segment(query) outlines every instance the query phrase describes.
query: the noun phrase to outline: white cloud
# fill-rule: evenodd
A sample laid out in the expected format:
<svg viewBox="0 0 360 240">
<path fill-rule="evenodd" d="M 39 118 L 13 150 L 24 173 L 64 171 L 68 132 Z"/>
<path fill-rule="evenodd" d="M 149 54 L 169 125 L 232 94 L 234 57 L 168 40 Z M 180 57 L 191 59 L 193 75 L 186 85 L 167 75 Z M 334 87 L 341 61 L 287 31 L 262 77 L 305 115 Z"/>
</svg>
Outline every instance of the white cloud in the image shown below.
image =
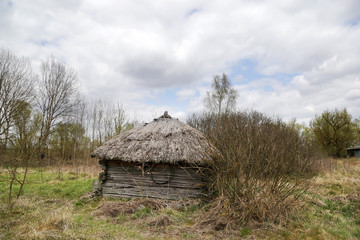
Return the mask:
<svg viewBox="0 0 360 240">
<path fill-rule="evenodd" d="M 195 97 L 196 95 L 196 90 L 194 89 L 183 89 L 181 90 L 180 90 L 176 92 L 176 96 L 180 99 L 180 101 L 188 100 Z"/>
<path fill-rule="evenodd" d="M 360 117 L 359 77 L 360 73 L 360 0 L 329 1 L 325 0 L 311 1 L 296 0 L 286 1 L 275 0 L 263 1 L 153 1 L 90 1 L 86 0 L 48 1 L 44 0 L 30 1 L 0 1 L 0 47 L 11 48 L 17 55 L 29 57 L 36 69 L 41 60 L 52 54 L 75 68 L 82 82 L 83 92 L 92 97 L 102 97 L 122 102 L 134 111 L 153 113 L 171 109 L 178 116 L 184 116 L 186 112 L 202 109 L 202 98 L 214 74 L 234 73 L 234 83 L 240 92 L 239 107 L 256 109 L 272 114 L 279 114 L 286 118 L 294 117 L 308 119 L 325 109 L 347 107 L 355 117 Z M 191 98 L 190 104 L 182 109 L 172 105 L 166 106 L 148 102 L 161 92 L 174 88 L 179 89 L 174 97 L 179 99 L 179 105 Z M 256 64 L 254 69 L 260 76 L 254 79 L 248 79 L 239 61 L 250 60 Z M 277 78 L 277 74 L 289 74 L 296 77 L 284 82 Z"/>
</svg>

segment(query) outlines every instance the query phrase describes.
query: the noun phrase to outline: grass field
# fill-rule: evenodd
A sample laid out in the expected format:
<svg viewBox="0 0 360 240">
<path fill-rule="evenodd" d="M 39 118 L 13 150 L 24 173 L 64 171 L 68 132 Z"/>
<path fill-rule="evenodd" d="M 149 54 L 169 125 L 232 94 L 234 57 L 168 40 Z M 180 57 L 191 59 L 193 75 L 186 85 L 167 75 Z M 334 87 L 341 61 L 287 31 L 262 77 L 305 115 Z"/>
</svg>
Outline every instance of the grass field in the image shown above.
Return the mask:
<svg viewBox="0 0 360 240">
<path fill-rule="evenodd" d="M 196 200 L 170 201 L 143 199 L 127 199 L 117 200 L 94 198 L 90 198 L 86 195 L 92 190 L 93 174 L 77 174 L 70 171 L 63 172 L 60 176 L 55 169 L 32 169 L 27 180 L 22 196 L 9 209 L 8 200 L 8 184 L 5 180 L 7 171 L 1 169 L 0 182 L 0 239 L 360 239 L 360 159 L 345 159 L 334 161 L 331 167 L 313 179 L 313 183 L 308 192 L 302 196 L 298 212 L 291 215 L 286 221 L 277 223 L 251 224 L 247 226 L 237 226 L 216 220 L 216 216 L 209 217 L 210 204 Z"/>
</svg>

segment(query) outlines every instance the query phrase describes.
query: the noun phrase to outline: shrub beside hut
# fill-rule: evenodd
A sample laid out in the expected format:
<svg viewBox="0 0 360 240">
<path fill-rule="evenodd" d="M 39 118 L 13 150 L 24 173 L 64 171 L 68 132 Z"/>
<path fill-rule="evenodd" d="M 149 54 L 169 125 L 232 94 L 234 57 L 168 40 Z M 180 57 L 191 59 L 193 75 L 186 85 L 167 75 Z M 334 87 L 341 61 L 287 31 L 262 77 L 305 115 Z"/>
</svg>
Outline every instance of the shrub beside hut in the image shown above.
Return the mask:
<svg viewBox="0 0 360 240">
<path fill-rule="evenodd" d="M 204 193 L 206 184 L 203 173 L 203 169 L 219 154 L 217 150 L 206 138 L 201 132 L 170 116 L 165 111 L 164 115 L 143 126 L 126 131 L 106 142 L 100 147 L 93 152 L 92 157 L 96 157 L 100 159 L 99 163 L 103 171 L 99 177 L 99 183 L 94 185 L 95 191 L 100 195 L 107 197 L 144 197 L 170 199 L 188 198 L 195 198 L 200 197 Z"/>
</svg>

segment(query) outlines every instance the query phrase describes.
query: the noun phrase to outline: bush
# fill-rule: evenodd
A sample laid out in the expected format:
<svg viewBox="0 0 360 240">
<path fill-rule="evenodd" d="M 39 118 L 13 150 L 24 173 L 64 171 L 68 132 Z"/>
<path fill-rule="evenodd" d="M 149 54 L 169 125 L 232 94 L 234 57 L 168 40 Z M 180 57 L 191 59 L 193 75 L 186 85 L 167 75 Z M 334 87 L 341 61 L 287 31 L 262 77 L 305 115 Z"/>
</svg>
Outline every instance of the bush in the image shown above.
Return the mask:
<svg viewBox="0 0 360 240">
<path fill-rule="evenodd" d="M 194 114 L 188 120 L 189 124 L 202 131 L 219 150 L 221 154 L 218 160 L 210 164 L 211 173 L 209 177 L 210 183 L 218 200 L 214 209 L 220 214 L 243 223 L 251 221 L 276 221 L 288 213 L 291 205 L 308 186 L 308 178 L 312 173 L 312 165 L 311 148 L 298 131 L 280 120 L 270 118 L 261 113 L 254 111 L 250 112 L 241 112 L 219 116 L 211 114 Z"/>
</svg>

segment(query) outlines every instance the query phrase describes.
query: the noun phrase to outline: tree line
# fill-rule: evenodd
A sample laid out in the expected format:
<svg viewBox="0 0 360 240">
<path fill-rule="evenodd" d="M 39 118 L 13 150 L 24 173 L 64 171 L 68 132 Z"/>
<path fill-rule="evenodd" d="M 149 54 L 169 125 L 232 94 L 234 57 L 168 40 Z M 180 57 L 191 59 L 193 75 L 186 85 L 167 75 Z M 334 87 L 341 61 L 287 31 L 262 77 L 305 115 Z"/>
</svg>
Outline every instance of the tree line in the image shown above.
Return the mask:
<svg viewBox="0 0 360 240">
<path fill-rule="evenodd" d="M 7 49 L 0 49 L 0 154 L 2 163 L 12 162 L 16 159 L 34 159 L 50 161 L 56 159 L 70 160 L 80 158 L 88 158 L 93 150 L 107 140 L 125 130 L 134 127 L 135 122 L 130 122 L 122 105 L 118 103 L 110 103 L 100 99 L 91 101 L 80 94 L 78 77 L 74 69 L 51 56 L 42 61 L 39 72 L 34 72 L 28 59 L 17 56 Z M 294 121 L 289 123 L 301 134 L 309 139 L 322 153 L 334 157 L 346 157 L 346 149 L 360 140 L 360 119 L 355 119 L 344 109 L 340 110 L 336 109 L 326 111 L 312 119 L 309 126 L 299 124 Z M 226 74 L 214 76 L 211 89 L 207 94 L 204 100 L 204 106 L 207 112 L 219 115 L 227 115 L 234 112 L 239 94 L 232 86 Z"/>
<path fill-rule="evenodd" d="M 51 56 L 42 61 L 39 72 L 34 72 L 28 59 L 17 56 L 7 49 L 0 49 L 0 160 L 3 165 L 18 163 L 25 165 L 32 159 L 36 159 L 43 163 L 47 161 L 50 163 L 58 159 L 67 160 L 82 158 L 88 158 L 93 149 L 99 146 L 105 141 L 125 130 L 133 127 L 136 122 L 130 122 L 124 109 L 120 103 L 112 103 L 101 100 L 89 100 L 80 94 L 79 80 L 74 69 Z"/>
<path fill-rule="evenodd" d="M 348 112 L 346 108 L 341 109 L 325 110 L 321 115 L 315 115 L 308 125 L 299 123 L 294 119 L 288 123 L 288 126 L 296 130 L 303 138 L 312 143 L 312 147 L 316 151 L 324 156 L 339 158 L 347 156 L 346 149 L 360 142 L 360 118 L 355 118 L 350 114 Z M 205 115 L 228 116 L 236 112 L 236 104 L 239 93 L 232 86 L 227 74 L 220 75 L 214 75 L 212 83 L 211 90 L 207 92 L 205 99 L 204 98 Z M 189 118 L 191 124 L 192 117 Z"/>
</svg>

